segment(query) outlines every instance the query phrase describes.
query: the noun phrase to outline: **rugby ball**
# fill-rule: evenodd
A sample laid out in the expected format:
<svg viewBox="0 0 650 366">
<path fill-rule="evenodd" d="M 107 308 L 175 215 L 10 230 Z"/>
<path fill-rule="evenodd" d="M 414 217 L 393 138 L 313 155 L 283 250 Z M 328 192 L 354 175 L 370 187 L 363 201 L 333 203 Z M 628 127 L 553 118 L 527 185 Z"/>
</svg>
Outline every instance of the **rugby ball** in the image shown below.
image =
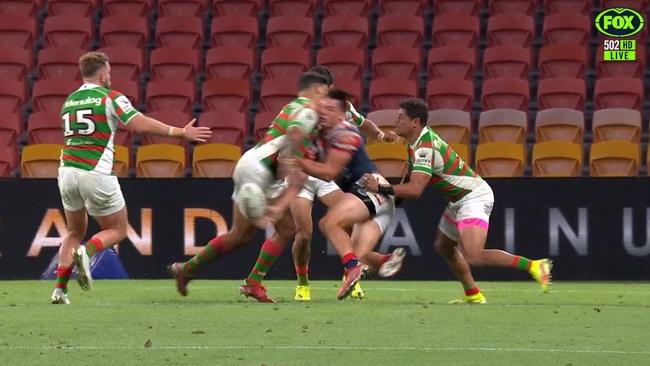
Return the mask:
<svg viewBox="0 0 650 366">
<path fill-rule="evenodd" d="M 266 208 L 266 198 L 265 194 L 257 184 L 253 183 L 245 183 L 240 188 L 236 198 L 236 202 L 240 211 L 246 219 L 253 221 L 260 218 L 264 215 Z"/>
</svg>

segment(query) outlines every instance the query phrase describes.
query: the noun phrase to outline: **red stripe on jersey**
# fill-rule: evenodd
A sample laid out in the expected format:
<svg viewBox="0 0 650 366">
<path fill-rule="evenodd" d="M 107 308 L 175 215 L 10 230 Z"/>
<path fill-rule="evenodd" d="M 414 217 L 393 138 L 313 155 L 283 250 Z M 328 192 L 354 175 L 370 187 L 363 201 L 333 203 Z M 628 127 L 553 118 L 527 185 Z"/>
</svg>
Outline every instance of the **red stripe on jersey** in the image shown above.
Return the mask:
<svg viewBox="0 0 650 366">
<path fill-rule="evenodd" d="M 451 155 L 451 148 L 449 147 L 447 147 L 445 154 L 443 158 L 443 164 L 447 162 L 450 159 Z"/>
<path fill-rule="evenodd" d="M 74 161 L 78 162 L 92 165 L 96 165 L 98 161 L 97 159 L 88 159 L 76 157 L 72 155 L 66 154 L 64 153 L 62 157 L 63 160 L 68 161 Z"/>
<path fill-rule="evenodd" d="M 67 146 L 66 145 L 65 150 L 73 150 L 86 151 L 90 150 L 94 151 L 103 152 L 106 148 L 102 146 L 92 145 L 70 145 L 72 146 Z"/>
<path fill-rule="evenodd" d="M 106 115 L 99 114 L 95 114 L 91 117 L 93 121 L 98 122 L 106 122 L 107 120 L 107 119 Z"/>
<path fill-rule="evenodd" d="M 110 139 L 111 133 L 99 132 L 95 131 L 91 136 L 95 138 L 107 140 Z"/>
<path fill-rule="evenodd" d="M 455 159 L 451 166 L 450 167 L 445 173 L 445 174 L 449 174 L 455 171 L 459 164 L 460 160 L 461 159 Z"/>
<path fill-rule="evenodd" d="M 466 174 L 467 170 L 469 169 L 469 165 L 466 163 L 465 163 L 459 174 L 460 175 L 462 176 Z"/>
</svg>

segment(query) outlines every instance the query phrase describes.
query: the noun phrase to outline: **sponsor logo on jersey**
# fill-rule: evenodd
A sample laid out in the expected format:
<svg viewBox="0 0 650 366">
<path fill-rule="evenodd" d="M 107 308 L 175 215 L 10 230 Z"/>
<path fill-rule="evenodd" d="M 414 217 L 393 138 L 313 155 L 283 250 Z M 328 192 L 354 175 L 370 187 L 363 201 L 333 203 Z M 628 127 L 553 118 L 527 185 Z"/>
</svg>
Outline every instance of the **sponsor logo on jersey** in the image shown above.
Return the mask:
<svg viewBox="0 0 650 366">
<path fill-rule="evenodd" d="M 100 106 L 102 102 L 102 98 L 98 98 L 88 97 L 84 99 L 74 100 L 75 99 L 67 100 L 64 104 L 63 108 L 75 107 L 85 105 L 90 105 L 94 104 L 96 106 Z"/>
<path fill-rule="evenodd" d="M 128 113 L 132 111 L 134 109 L 128 98 L 122 95 L 116 98 L 115 101 L 120 108 L 124 113 Z"/>
<path fill-rule="evenodd" d="M 415 165 L 422 165 L 431 166 L 432 162 L 433 154 L 433 150 L 429 148 L 421 148 L 415 151 Z"/>
</svg>

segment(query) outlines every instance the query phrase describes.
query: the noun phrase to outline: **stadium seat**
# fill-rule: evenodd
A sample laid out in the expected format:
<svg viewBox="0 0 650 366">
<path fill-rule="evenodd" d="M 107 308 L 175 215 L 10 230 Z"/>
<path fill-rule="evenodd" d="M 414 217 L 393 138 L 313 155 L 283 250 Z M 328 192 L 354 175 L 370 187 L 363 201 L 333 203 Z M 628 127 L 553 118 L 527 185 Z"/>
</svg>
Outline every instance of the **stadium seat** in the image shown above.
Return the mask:
<svg viewBox="0 0 650 366">
<path fill-rule="evenodd" d="M 369 88 L 370 110 L 377 110 L 396 108 L 399 103 L 402 99 L 417 96 L 417 86 L 414 81 L 399 79 L 375 79 L 371 81 Z"/>
<path fill-rule="evenodd" d="M 103 0 L 103 17 L 116 15 L 141 17 L 145 18 L 149 14 L 153 0 Z"/>
<path fill-rule="evenodd" d="M 151 80 L 172 79 L 189 81 L 193 81 L 200 69 L 199 54 L 197 50 L 189 48 L 175 46 L 177 47 L 163 47 L 154 49 L 151 54 L 150 63 L 150 70 Z"/>
<path fill-rule="evenodd" d="M 81 84 L 76 81 L 68 79 L 58 79 L 52 78 L 50 79 L 35 81 L 32 94 L 32 107 L 34 111 L 51 111 L 60 112 L 63 102 L 67 99 L 68 95 L 79 88 Z"/>
<path fill-rule="evenodd" d="M 194 149 L 193 156 L 193 167 L 192 174 L 193 178 L 231 178 L 237 162 L 241 156 L 241 146 L 219 143 L 213 143 L 211 144 L 203 144 L 199 145 Z"/>
<path fill-rule="evenodd" d="M 236 79 L 211 79 L 204 82 L 203 86 L 202 99 L 203 111 L 235 111 L 245 113 L 248 108 L 248 103 L 250 99 L 250 84 L 248 80 Z"/>
<path fill-rule="evenodd" d="M 152 81 L 148 83 L 146 93 L 146 107 L 148 112 L 164 110 L 175 110 L 183 112 L 188 116 L 191 114 L 193 104 L 195 97 L 194 82 L 175 80 L 165 80 Z"/>
<path fill-rule="evenodd" d="M 272 111 L 276 113 L 280 111 L 284 105 L 288 103 L 296 97 L 296 87 L 295 82 L 288 82 L 284 79 L 268 79 L 263 81 L 261 86 L 259 111 Z"/>
<path fill-rule="evenodd" d="M 273 48 L 269 48 L 263 51 L 261 57 L 261 70 L 263 79 L 276 78 L 288 78 L 293 79 L 298 77 L 301 73 L 305 72 L 311 63 L 309 50 L 304 48 L 282 47 L 277 47 Z"/>
<path fill-rule="evenodd" d="M 528 81 L 514 78 L 497 78 L 484 81 L 482 95 L 482 107 L 483 111 L 500 108 L 516 109 L 524 112 L 528 112 L 529 96 L 529 86 Z"/>
<path fill-rule="evenodd" d="M 158 0 L 157 3 L 159 16 L 179 15 L 197 17 L 203 17 L 205 6 L 206 8 L 206 0 Z"/>
<path fill-rule="evenodd" d="M 156 25 L 156 41 L 157 47 L 188 47 L 198 49 L 202 46 L 203 36 L 203 21 L 201 17 L 184 16 L 178 15 L 176 16 L 166 16 L 158 18 Z"/>
<path fill-rule="evenodd" d="M 367 18 L 358 16 L 344 15 L 337 15 L 323 19 L 322 26 L 322 47 L 348 47 L 360 49 L 366 48 L 367 44 L 369 26 Z"/>
<path fill-rule="evenodd" d="M 415 48 L 397 47 L 392 47 L 379 47 L 374 50 L 372 57 L 372 66 L 373 78 L 401 78 L 416 81 L 420 67 L 420 50 Z"/>
<path fill-rule="evenodd" d="M 309 49 L 311 45 L 314 35 L 314 24 L 312 18 L 291 16 L 287 15 L 270 18 L 267 23 L 267 47 L 293 47 Z"/>
<path fill-rule="evenodd" d="M 0 2 L 0 14 L 9 14 L 22 16 L 35 17 L 36 13 L 42 2 L 41 0 L 4 0 Z"/>
<path fill-rule="evenodd" d="M 4 113 L 20 113 L 24 102 L 25 102 L 25 86 L 23 82 L 11 79 L 3 78 L 0 81 L 0 110 Z"/>
<path fill-rule="evenodd" d="M 642 80 L 634 78 L 618 77 L 610 77 L 597 80 L 595 85 L 594 94 L 594 107 L 596 110 L 610 108 L 626 108 L 639 110 L 641 107 L 644 93 Z"/>
<path fill-rule="evenodd" d="M 593 142 L 597 142 L 615 140 L 621 140 L 628 141 L 639 144 L 642 130 L 642 119 L 640 111 L 631 109 L 619 108 L 612 108 L 608 109 L 602 109 L 594 112 L 592 128 L 593 130 Z"/>
<path fill-rule="evenodd" d="M 482 4 L 482 0 L 433 0 L 434 14 L 441 15 L 450 13 L 463 14 L 475 16 L 479 15 Z"/>
<path fill-rule="evenodd" d="M 144 145 L 138 148 L 136 155 L 136 176 L 140 178 L 178 178 L 183 177 L 183 172 L 185 165 L 185 148 L 177 145 L 161 144 Z"/>
<path fill-rule="evenodd" d="M 580 176 L 582 171 L 583 153 L 583 148 L 582 144 L 564 141 L 548 141 L 534 144 L 532 154 L 533 176 L 538 177 L 573 177 Z"/>
<path fill-rule="evenodd" d="M 405 171 L 405 165 L 407 158 L 407 150 L 404 145 L 392 143 L 377 143 L 366 145 L 366 151 L 369 157 L 374 163 L 382 175 L 387 178 L 401 178 Z"/>
<path fill-rule="evenodd" d="M 570 44 L 586 46 L 590 37 L 592 24 L 591 18 L 585 15 L 566 13 L 560 13 L 549 15 L 544 18 L 543 29 L 543 41 L 544 45 L 557 44 Z"/>
<path fill-rule="evenodd" d="M 112 78 L 111 81 L 111 88 L 122 93 L 129 99 L 134 106 L 138 106 L 142 100 L 142 95 L 139 82 L 128 79 Z"/>
<path fill-rule="evenodd" d="M 551 78 L 563 77 L 584 79 L 588 63 L 586 48 L 579 45 L 563 44 L 546 45 L 540 49 L 539 58 L 539 62 L 540 80 Z"/>
<path fill-rule="evenodd" d="M 585 120 L 584 113 L 573 109 L 563 108 L 550 108 L 538 112 L 536 116 L 535 127 L 536 134 L 535 141 L 538 143 L 550 141 L 565 141 L 582 144 L 585 126 Z"/>
<path fill-rule="evenodd" d="M 37 67 L 39 79 L 56 78 L 75 80 L 81 80 L 81 76 L 79 68 L 79 58 L 85 51 L 81 49 L 61 47 L 52 47 L 43 49 L 39 53 Z"/>
<path fill-rule="evenodd" d="M 507 13 L 520 14 L 524 14 L 529 16 L 533 16 L 537 5 L 538 0 L 488 0 L 488 7 L 490 16 Z"/>
<path fill-rule="evenodd" d="M 413 16 L 398 14 L 393 15 L 387 15 L 379 17 L 377 24 L 377 47 L 386 46 L 400 46 L 405 47 L 420 48 L 423 39 L 424 23 L 422 17 L 418 16 Z"/>
<path fill-rule="evenodd" d="M 316 6 L 317 0 L 268 0 L 269 6 L 269 17 L 281 16 L 290 15 L 288 16 L 307 17 L 312 17 Z"/>
<path fill-rule="evenodd" d="M 158 110 L 156 111 L 151 111 L 146 113 L 147 116 L 172 126 L 182 128 L 191 120 L 186 113 L 174 110 Z M 159 144 L 180 145 L 185 146 L 186 142 L 181 139 L 169 137 L 159 136 L 151 134 L 142 134 L 142 145 Z"/>
<path fill-rule="evenodd" d="M 448 78 L 436 79 L 432 80 L 427 83 L 426 100 L 430 110 L 441 109 L 456 109 L 468 112 L 472 111 L 473 103 L 474 86 L 473 81 Z"/>
<path fill-rule="evenodd" d="M 214 9 L 215 16 L 236 15 L 251 17 L 257 17 L 258 14 L 264 2 L 263 0 L 212 0 L 213 9 Z"/>
<path fill-rule="evenodd" d="M 428 125 L 444 140 L 448 143 L 458 143 L 466 145 L 470 145 L 470 139 L 472 131 L 472 123 L 470 113 L 465 111 L 453 109 L 436 109 L 438 110 L 433 110 L 428 113 Z"/>
<path fill-rule="evenodd" d="M 44 48 L 51 47 L 62 47 L 88 49 L 93 36 L 92 19 L 77 15 L 59 15 L 45 18 L 43 29 Z"/>
<path fill-rule="evenodd" d="M 255 141 L 260 141 L 266 133 L 270 125 L 275 118 L 278 114 L 278 111 L 265 111 L 256 114 L 254 122 L 254 135 Z"/>
<path fill-rule="evenodd" d="M 476 152 L 476 166 L 477 172 L 480 176 L 488 178 L 497 177 L 522 177 L 525 164 L 525 153 L 523 145 L 510 142 L 490 142 L 492 143 L 478 144 Z"/>
<path fill-rule="evenodd" d="M 35 112 L 30 114 L 27 125 L 28 143 L 31 144 L 64 144 L 64 136 L 62 128 L 62 122 L 59 111 L 48 111 L 46 112 Z"/>
<path fill-rule="evenodd" d="M 538 97 L 537 106 L 538 110 L 542 110 L 550 108 L 569 108 L 583 111 L 586 98 L 586 87 L 584 79 L 564 78 L 553 78 L 539 81 L 538 88 Z"/>
<path fill-rule="evenodd" d="M 530 67 L 530 62 L 531 54 L 529 49 L 517 46 L 510 45 L 487 48 L 484 53 L 483 64 L 483 80 L 501 77 L 512 77 L 527 80 Z"/>
<path fill-rule="evenodd" d="M 592 144 L 590 154 L 590 175 L 596 177 L 610 177 L 637 176 L 640 163 L 640 145 L 627 141 L 614 140 L 612 141 L 605 141 Z"/>
<path fill-rule="evenodd" d="M 31 50 L 33 44 L 36 37 L 36 22 L 34 18 L 17 14 L 0 14 L 0 47 L 16 47 Z"/>
<path fill-rule="evenodd" d="M 148 27 L 146 18 L 142 18 L 127 14 L 117 15 L 102 18 L 100 29 L 100 39 L 102 47 L 109 46 L 123 46 L 141 49 L 144 49 L 148 38 Z"/>
<path fill-rule="evenodd" d="M 365 51 L 354 47 L 328 47 L 326 48 L 321 48 L 318 52 L 316 64 L 328 67 L 336 79 L 338 78 L 361 79 L 365 68 Z"/>
<path fill-rule="evenodd" d="M 132 134 L 131 130 L 126 128 L 123 124 L 119 123 L 118 124 L 118 129 L 115 136 L 114 141 L 115 144 L 125 146 L 130 148 L 132 145 Z"/>
<path fill-rule="evenodd" d="M 116 176 L 121 178 L 128 177 L 129 173 L 130 161 L 130 152 L 128 147 L 120 145 L 114 145 L 114 156 L 113 171 Z"/>
<path fill-rule="evenodd" d="M 427 0 L 379 0 L 379 15 L 382 16 L 390 14 L 395 14 L 414 15 L 421 16 L 427 4 Z"/>
<path fill-rule="evenodd" d="M 200 115 L 198 124 L 203 127 L 209 127 L 213 133 L 211 137 L 208 141 L 210 143 L 224 143 L 243 147 L 247 133 L 247 121 L 244 113 L 233 111 L 217 111 L 215 112 L 205 112 Z"/>
<path fill-rule="evenodd" d="M 366 18 L 368 15 L 372 6 L 373 0 L 324 0 L 323 2 L 324 16 L 325 18 L 337 15 L 341 15 L 358 16 Z"/>
<path fill-rule="evenodd" d="M 3 112 L 0 116 L 0 146 L 7 146 L 11 147 L 15 149 L 17 144 L 17 140 L 19 136 L 22 131 L 22 126 L 21 115 L 17 113 Z"/>
<path fill-rule="evenodd" d="M 205 61 L 206 74 L 206 78 L 210 79 L 221 78 L 231 78 L 236 79 L 249 80 L 254 69 L 254 55 L 252 49 L 240 47 L 216 47 L 208 50 Z"/>
<path fill-rule="evenodd" d="M 58 175 L 58 170 L 60 163 L 61 152 L 64 146 L 56 144 L 38 144 L 34 145 L 28 145 L 23 148 L 21 160 L 21 178 L 56 178 Z"/>
<path fill-rule="evenodd" d="M 86 17 L 91 17 L 94 11 L 96 10 L 97 2 L 96 0 L 48 0 L 47 3 L 48 16 L 53 16 L 69 14 L 72 15 L 80 15 Z"/>
<path fill-rule="evenodd" d="M 366 117 L 366 119 L 371 121 L 385 133 L 388 133 L 395 130 L 395 126 L 398 116 L 398 109 L 388 109 L 386 110 L 381 110 L 370 112 Z M 366 144 L 371 144 L 380 142 L 375 139 L 371 137 L 366 137 Z"/>
<path fill-rule="evenodd" d="M 0 47 L 0 78 L 5 78 L 20 81 L 25 81 L 31 67 L 33 61 L 30 50 L 16 47 Z"/>
<path fill-rule="evenodd" d="M 428 79 L 450 78 L 463 79 L 472 81 L 474 77 L 474 72 L 476 61 L 476 50 L 462 46 L 451 46 L 435 47 L 429 51 L 428 60 Z"/>
<path fill-rule="evenodd" d="M 131 47 L 115 46 L 113 47 L 104 47 L 97 50 L 103 52 L 108 55 L 111 68 L 111 76 L 114 78 L 125 79 L 135 81 L 139 81 L 140 73 L 145 69 L 141 50 Z"/>
<path fill-rule="evenodd" d="M 533 18 L 527 15 L 513 14 L 502 14 L 493 16 L 488 19 L 487 32 L 488 47 L 511 45 L 527 48 L 531 48 L 534 37 L 535 22 Z"/>
<path fill-rule="evenodd" d="M 344 78 L 343 77 L 335 79 L 335 87 L 343 90 L 350 94 L 349 100 L 353 105 L 358 106 L 363 105 L 363 96 L 362 81 L 359 79 Z"/>
<path fill-rule="evenodd" d="M 212 22 L 211 33 L 211 42 L 213 47 L 245 47 L 250 49 L 254 49 L 256 45 L 258 34 L 258 25 L 257 18 L 247 16 L 235 15 L 227 15 L 229 16 L 214 17 Z"/>
<path fill-rule="evenodd" d="M 648 0 L 601 0 L 601 8 L 605 9 L 615 7 L 625 7 L 635 9 L 641 11 L 647 10 L 648 6 Z"/>
<path fill-rule="evenodd" d="M 478 125 L 479 135 L 479 144 L 493 142 L 498 142 L 502 141 L 515 143 L 524 145 L 526 142 L 528 126 L 527 114 L 521 111 L 512 109 L 495 109 L 481 112 Z"/>
<path fill-rule="evenodd" d="M 480 32 L 479 17 L 462 14 L 444 14 L 436 17 L 433 22 L 432 35 L 433 47 L 450 46 L 460 46 L 474 49 L 477 45 Z"/>
<path fill-rule="evenodd" d="M 576 13 L 586 15 L 590 15 L 592 8 L 592 0 L 544 0 L 544 13 L 547 15 L 562 13 Z"/>
<path fill-rule="evenodd" d="M 16 165 L 16 148 L 13 146 L 4 146 L 0 145 L 0 178 L 6 177 L 10 176 Z"/>
<path fill-rule="evenodd" d="M 596 54 L 596 75 L 597 79 L 609 77 L 627 77 L 643 79 L 645 70 L 646 60 L 646 48 L 642 45 L 637 44 L 636 49 L 636 59 L 632 61 L 623 61 L 613 62 L 604 60 L 604 49 L 602 43 L 598 48 Z"/>
</svg>

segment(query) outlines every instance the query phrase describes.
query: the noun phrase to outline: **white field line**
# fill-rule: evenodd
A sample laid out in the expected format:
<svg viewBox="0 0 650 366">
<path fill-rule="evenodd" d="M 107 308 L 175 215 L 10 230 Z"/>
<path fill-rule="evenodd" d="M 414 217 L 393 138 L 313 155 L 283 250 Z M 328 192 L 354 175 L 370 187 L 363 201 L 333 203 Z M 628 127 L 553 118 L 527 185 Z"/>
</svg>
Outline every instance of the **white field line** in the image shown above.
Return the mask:
<svg viewBox="0 0 650 366">
<path fill-rule="evenodd" d="M 142 350 L 146 351 L 167 350 L 219 350 L 223 351 L 232 350 L 288 350 L 297 351 L 301 350 L 364 351 L 390 351 L 413 352 L 479 352 L 512 353 L 526 352 L 531 353 L 557 353 L 580 354 L 604 354 L 627 355 L 650 355 L 650 351 L 605 350 L 601 349 L 570 349 L 548 348 L 512 348 L 490 347 L 384 347 L 362 346 L 264 346 L 230 346 L 226 345 L 220 346 L 156 346 L 146 349 L 142 346 L 122 345 L 117 345 L 111 346 L 106 346 L 0 346 L 0 351 L 38 351 L 95 350 L 99 351 L 130 350 Z"/>
</svg>

